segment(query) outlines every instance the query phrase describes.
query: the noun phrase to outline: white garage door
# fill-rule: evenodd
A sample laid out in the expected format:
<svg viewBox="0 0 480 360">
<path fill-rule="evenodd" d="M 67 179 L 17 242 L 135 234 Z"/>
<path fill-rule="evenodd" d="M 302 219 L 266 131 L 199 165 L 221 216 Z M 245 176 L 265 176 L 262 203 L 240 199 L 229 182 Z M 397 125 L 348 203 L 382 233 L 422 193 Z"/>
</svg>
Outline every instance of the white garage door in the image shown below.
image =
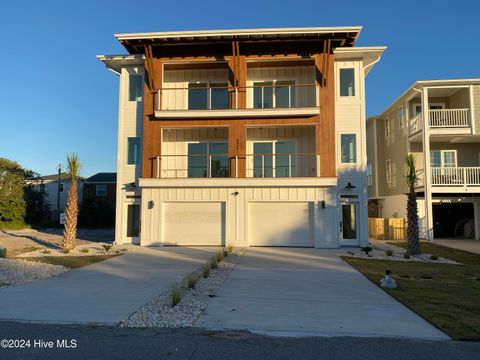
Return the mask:
<svg viewBox="0 0 480 360">
<path fill-rule="evenodd" d="M 281 246 L 304 247 L 313 247 L 314 243 L 313 228 L 313 216 L 314 210 L 313 203 L 309 202 L 250 202 L 248 208 L 248 238 L 250 246 Z"/>
<path fill-rule="evenodd" d="M 163 214 L 164 212 L 163 225 L 163 243 L 166 245 L 203 246 L 222 246 L 225 242 L 225 204 L 222 202 L 180 202 L 176 203 L 164 203 Z"/>
</svg>

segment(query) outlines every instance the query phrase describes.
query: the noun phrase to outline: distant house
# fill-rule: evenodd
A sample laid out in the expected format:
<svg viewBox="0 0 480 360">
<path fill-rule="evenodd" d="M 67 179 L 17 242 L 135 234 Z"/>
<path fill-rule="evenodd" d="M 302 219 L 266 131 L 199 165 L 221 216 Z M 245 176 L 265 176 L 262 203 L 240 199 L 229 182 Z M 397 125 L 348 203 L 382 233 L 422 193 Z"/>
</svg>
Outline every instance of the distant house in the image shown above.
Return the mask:
<svg viewBox="0 0 480 360">
<path fill-rule="evenodd" d="M 116 182 L 117 174 L 113 173 L 101 172 L 103 173 L 98 173 L 86 179 L 83 183 L 83 200 L 105 201 L 111 204 L 112 208 L 115 208 L 116 190 Z"/>
<path fill-rule="evenodd" d="M 58 220 L 58 215 L 57 206 L 59 206 L 59 212 L 64 213 L 67 203 L 67 199 L 71 184 L 68 175 L 65 173 L 61 173 L 59 178 L 59 174 L 55 174 L 42 176 L 30 181 L 35 190 L 45 193 L 45 201 L 49 206 L 51 213 L 51 220 Z M 81 177 L 77 184 L 79 203 L 80 207 L 83 194 L 82 184 L 83 180 Z M 61 201 L 57 204 L 58 199 Z"/>
</svg>

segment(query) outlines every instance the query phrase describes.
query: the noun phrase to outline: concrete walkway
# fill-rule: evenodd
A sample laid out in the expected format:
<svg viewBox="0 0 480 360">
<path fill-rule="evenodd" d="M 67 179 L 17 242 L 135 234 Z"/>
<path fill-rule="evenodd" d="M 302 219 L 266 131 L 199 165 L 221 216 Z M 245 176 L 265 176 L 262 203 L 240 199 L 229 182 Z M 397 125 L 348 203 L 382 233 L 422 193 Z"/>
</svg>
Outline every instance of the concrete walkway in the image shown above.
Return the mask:
<svg viewBox="0 0 480 360">
<path fill-rule="evenodd" d="M 469 252 L 477 254 L 480 254 L 480 240 L 474 240 L 450 239 L 436 239 L 432 241 L 433 244 L 437 244 L 452 248 Z"/>
<path fill-rule="evenodd" d="M 316 335 L 337 336 L 365 336 L 398 337 L 439 340 L 450 339 L 446 335 L 395 300 L 338 257 L 335 250 L 272 248 L 250 248 L 205 311 L 196 322 L 195 326 L 216 330 L 231 329 L 244 330 L 273 335 L 312 336 Z"/>
<path fill-rule="evenodd" d="M 55 323 L 78 323 L 115 324 L 125 319 L 133 312 L 159 294 L 169 289 L 172 284 L 182 279 L 190 272 L 198 268 L 215 253 L 216 249 L 175 247 L 155 248 L 145 248 L 130 246 L 127 254 L 65 273 L 61 276 L 14 287 L 0 288 L 0 320 L 13 320 Z"/>
</svg>

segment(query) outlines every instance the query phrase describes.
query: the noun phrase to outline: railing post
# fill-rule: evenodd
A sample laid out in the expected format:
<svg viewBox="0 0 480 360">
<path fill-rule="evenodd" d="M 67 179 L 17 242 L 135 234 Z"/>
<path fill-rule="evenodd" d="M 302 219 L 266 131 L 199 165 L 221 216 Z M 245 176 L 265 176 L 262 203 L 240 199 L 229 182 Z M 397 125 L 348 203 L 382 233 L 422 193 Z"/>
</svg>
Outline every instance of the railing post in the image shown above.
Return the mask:
<svg viewBox="0 0 480 360">
<path fill-rule="evenodd" d="M 235 109 L 238 109 L 238 87 L 235 87 Z"/>
<path fill-rule="evenodd" d="M 289 108 L 291 108 L 291 85 L 288 85 L 288 94 L 289 104 Z"/>
<path fill-rule="evenodd" d="M 235 177 L 238 178 L 238 157 L 236 154 L 235 159 Z"/>
<path fill-rule="evenodd" d="M 160 156 L 156 156 L 156 178 L 159 178 L 160 176 Z"/>
<path fill-rule="evenodd" d="M 213 177 L 211 175 L 211 166 L 212 168 L 211 159 L 211 155 L 209 154 L 207 158 L 208 160 L 207 166 L 207 170 L 208 178 L 209 178 Z"/>
<path fill-rule="evenodd" d="M 320 156 L 318 153 L 316 156 L 316 167 L 317 177 L 320 177 L 321 176 L 320 167 Z"/>
<path fill-rule="evenodd" d="M 263 154 L 262 157 L 262 177 L 265 177 L 264 171 L 265 171 L 264 156 Z"/>
<path fill-rule="evenodd" d="M 289 165 L 288 170 L 289 168 L 288 176 L 291 177 L 291 168 L 292 164 L 291 159 L 291 154 L 289 154 Z"/>
</svg>

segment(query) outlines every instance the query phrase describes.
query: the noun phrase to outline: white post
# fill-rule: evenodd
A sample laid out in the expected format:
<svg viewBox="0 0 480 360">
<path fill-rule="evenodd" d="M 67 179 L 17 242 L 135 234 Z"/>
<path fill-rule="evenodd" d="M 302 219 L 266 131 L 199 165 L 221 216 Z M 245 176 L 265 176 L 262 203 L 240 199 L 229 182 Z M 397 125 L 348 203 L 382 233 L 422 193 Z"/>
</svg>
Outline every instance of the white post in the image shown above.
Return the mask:
<svg viewBox="0 0 480 360">
<path fill-rule="evenodd" d="M 291 85 L 289 85 L 288 88 L 288 94 L 289 104 L 289 108 L 291 108 Z"/>
<path fill-rule="evenodd" d="M 160 176 L 160 156 L 156 156 L 156 178 L 159 178 Z"/>
<path fill-rule="evenodd" d="M 288 173 L 289 175 L 287 176 L 291 177 L 291 168 L 292 164 L 291 159 L 292 161 L 291 156 L 291 154 L 289 154 L 289 168 L 288 166 L 289 171 Z"/>
<path fill-rule="evenodd" d="M 213 177 L 211 175 L 211 155 L 209 154 L 207 158 L 208 159 L 207 168 L 207 173 L 209 178 Z"/>
<path fill-rule="evenodd" d="M 426 237 L 428 241 L 433 240 L 433 215 L 432 202 L 431 179 L 430 147 L 430 117 L 428 95 L 428 88 L 423 88 L 421 100 L 422 102 L 423 124 L 423 143 L 424 177 L 424 188 L 425 210 L 425 215 Z"/>
<path fill-rule="evenodd" d="M 316 167 L 317 177 L 320 177 L 321 173 L 320 172 L 320 155 L 317 154 L 316 157 Z"/>
<path fill-rule="evenodd" d="M 235 159 L 235 177 L 238 178 L 238 157 L 236 154 Z"/>
<path fill-rule="evenodd" d="M 262 177 L 265 177 L 264 171 L 265 171 L 264 156 L 263 154 L 262 157 Z"/>
<path fill-rule="evenodd" d="M 238 87 L 235 87 L 235 109 L 238 109 Z"/>
</svg>

